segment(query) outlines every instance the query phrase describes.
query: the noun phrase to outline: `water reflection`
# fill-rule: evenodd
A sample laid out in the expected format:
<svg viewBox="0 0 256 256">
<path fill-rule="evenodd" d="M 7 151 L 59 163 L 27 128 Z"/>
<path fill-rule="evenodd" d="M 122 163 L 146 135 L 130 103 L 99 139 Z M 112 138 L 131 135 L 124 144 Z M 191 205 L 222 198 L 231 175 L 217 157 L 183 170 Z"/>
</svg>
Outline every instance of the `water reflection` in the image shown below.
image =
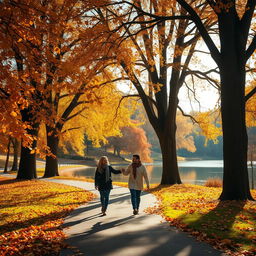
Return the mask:
<svg viewBox="0 0 256 256">
<path fill-rule="evenodd" d="M 223 175 L 223 160 L 207 160 L 205 161 L 187 161 L 179 162 L 179 170 L 182 182 L 189 184 L 198 184 L 200 185 L 204 184 L 207 179 L 212 178 L 218 178 L 222 179 Z M 146 166 L 148 173 L 150 183 L 160 183 L 161 179 L 162 172 L 162 168 L 161 163 L 154 163 L 154 165 L 148 165 Z M 65 171 L 60 174 L 69 176 L 78 177 L 94 178 L 95 171 L 95 167 L 88 167 L 86 168 L 74 169 L 71 171 Z M 113 173 L 112 178 L 114 181 L 127 182 L 129 177 L 121 175 L 114 175 Z M 112 165 L 116 169 L 127 167 L 127 165 Z M 249 167 L 249 173 L 250 185 L 251 183 L 251 170 Z M 256 181 L 256 169 L 255 167 L 254 176 L 254 181 Z"/>
</svg>

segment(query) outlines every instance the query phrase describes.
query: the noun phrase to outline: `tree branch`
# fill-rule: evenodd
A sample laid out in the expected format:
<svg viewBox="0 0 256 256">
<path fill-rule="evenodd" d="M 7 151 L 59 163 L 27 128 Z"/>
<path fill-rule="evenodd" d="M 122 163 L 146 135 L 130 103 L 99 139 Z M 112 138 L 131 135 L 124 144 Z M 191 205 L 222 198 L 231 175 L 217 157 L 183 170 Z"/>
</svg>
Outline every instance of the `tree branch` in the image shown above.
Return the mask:
<svg viewBox="0 0 256 256">
<path fill-rule="evenodd" d="M 246 54 L 246 60 L 248 60 L 254 52 L 256 48 L 256 36 L 255 34 L 251 43 L 246 51 L 245 56 Z"/>
<path fill-rule="evenodd" d="M 247 102 L 256 92 L 256 87 L 254 87 L 245 97 L 245 102 Z"/>
<path fill-rule="evenodd" d="M 70 128 L 65 130 L 62 132 L 61 133 L 63 134 L 71 130 L 79 129 L 83 127 L 73 127 L 75 128 Z"/>
<path fill-rule="evenodd" d="M 188 117 L 192 120 L 193 124 L 198 123 L 196 124 L 200 123 L 192 116 L 188 114 L 184 113 L 183 109 L 178 105 L 177 107 L 181 112 L 183 116 Z"/>
<path fill-rule="evenodd" d="M 200 18 L 197 14 L 195 10 L 184 0 L 177 0 L 178 3 L 191 15 L 190 19 L 192 19 L 195 23 L 199 31 L 207 46 L 211 53 L 213 59 L 214 59 L 218 66 L 220 66 L 221 59 L 219 50 L 217 48 L 213 41 L 209 35 Z"/>
</svg>

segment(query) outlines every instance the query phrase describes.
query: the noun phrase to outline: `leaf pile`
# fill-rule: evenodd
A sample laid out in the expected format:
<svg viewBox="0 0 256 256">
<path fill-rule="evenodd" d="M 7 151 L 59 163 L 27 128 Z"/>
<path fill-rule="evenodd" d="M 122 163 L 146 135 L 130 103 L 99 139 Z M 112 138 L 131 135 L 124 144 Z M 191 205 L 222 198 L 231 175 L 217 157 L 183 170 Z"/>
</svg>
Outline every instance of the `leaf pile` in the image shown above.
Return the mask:
<svg viewBox="0 0 256 256">
<path fill-rule="evenodd" d="M 0 199 L 0 255 L 59 255 L 60 249 L 65 246 L 63 241 L 65 236 L 61 228 L 63 222 L 63 218 L 69 214 L 74 209 L 80 205 L 85 203 L 93 198 L 93 194 L 78 188 L 54 183 L 36 180 L 28 181 L 19 181 L 11 179 L 6 179 L 0 178 L 0 185 L 2 195 Z"/>
<path fill-rule="evenodd" d="M 149 212 L 161 214 L 168 221 L 173 225 L 184 231 L 188 232 L 194 236 L 199 240 L 208 242 L 216 248 L 222 250 L 231 255 L 256 255 L 256 201 L 228 201 L 220 202 L 218 198 L 221 192 L 221 188 L 211 188 L 197 185 L 181 184 L 183 185 L 164 186 L 160 186 L 151 190 L 158 197 L 158 205 L 153 208 L 148 209 Z M 256 190 L 251 190 L 253 197 L 256 198 Z"/>
</svg>

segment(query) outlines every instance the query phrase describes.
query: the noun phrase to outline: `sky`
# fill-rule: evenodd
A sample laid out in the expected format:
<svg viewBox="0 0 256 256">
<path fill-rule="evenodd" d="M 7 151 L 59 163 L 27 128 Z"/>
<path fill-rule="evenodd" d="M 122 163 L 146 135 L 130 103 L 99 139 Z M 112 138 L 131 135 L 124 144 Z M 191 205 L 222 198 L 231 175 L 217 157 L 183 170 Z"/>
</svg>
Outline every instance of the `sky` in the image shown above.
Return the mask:
<svg viewBox="0 0 256 256">
<path fill-rule="evenodd" d="M 206 111 L 214 108 L 216 105 L 220 96 L 219 95 L 216 89 L 212 88 L 208 85 L 207 89 L 200 89 L 200 87 L 197 91 L 197 97 L 200 102 L 200 106 L 196 101 L 192 99 L 190 101 L 187 91 L 188 90 L 183 87 L 181 88 L 179 94 L 179 104 L 182 109 L 187 113 L 191 111 Z"/>
<path fill-rule="evenodd" d="M 195 80 L 195 88 L 197 100 L 201 103 L 200 104 L 194 99 L 192 93 L 187 89 L 185 85 L 182 86 L 180 90 L 178 95 L 179 101 L 179 105 L 183 110 L 186 114 L 192 111 L 207 111 L 214 108 L 218 104 L 220 95 L 218 91 L 212 86 L 203 80 Z M 192 62 L 190 69 L 194 70 L 207 71 L 216 68 L 216 64 L 213 60 L 211 56 L 207 54 L 208 50 L 205 44 L 202 41 L 199 47 L 201 51 L 200 53 L 194 53 L 197 60 L 196 62 Z M 123 92 L 127 93 L 131 90 L 126 84 L 126 82 L 121 83 L 118 87 Z M 218 80 L 220 76 L 215 73 L 214 78 Z M 191 84 L 191 80 L 190 82 L 188 78 L 186 83 Z M 133 94 L 136 92 L 134 89 Z"/>
</svg>

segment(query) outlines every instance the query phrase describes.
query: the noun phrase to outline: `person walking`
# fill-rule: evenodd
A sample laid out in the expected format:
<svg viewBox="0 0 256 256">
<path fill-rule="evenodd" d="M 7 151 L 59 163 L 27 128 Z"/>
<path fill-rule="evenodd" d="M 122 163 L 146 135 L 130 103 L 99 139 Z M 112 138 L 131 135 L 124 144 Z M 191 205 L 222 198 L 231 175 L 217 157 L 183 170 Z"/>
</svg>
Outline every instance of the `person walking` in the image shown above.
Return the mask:
<svg viewBox="0 0 256 256">
<path fill-rule="evenodd" d="M 110 165 L 107 157 L 106 156 L 102 156 L 99 160 L 97 166 L 95 174 L 95 189 L 99 191 L 100 195 L 101 207 L 102 205 L 101 211 L 104 216 L 105 216 L 109 201 L 109 197 L 111 189 L 113 189 L 111 175 L 111 173 L 118 174 L 123 173 L 119 170 L 116 170 Z"/>
<path fill-rule="evenodd" d="M 128 186 L 130 190 L 132 207 L 133 207 L 133 214 L 136 215 L 139 213 L 139 209 L 141 198 L 140 200 L 141 194 L 142 189 L 143 191 L 143 177 L 147 185 L 147 189 L 149 189 L 149 182 L 147 173 L 146 168 L 141 162 L 140 160 L 140 156 L 135 154 L 132 159 L 132 164 L 130 164 L 126 170 L 122 170 L 124 175 L 129 175 Z"/>
</svg>

